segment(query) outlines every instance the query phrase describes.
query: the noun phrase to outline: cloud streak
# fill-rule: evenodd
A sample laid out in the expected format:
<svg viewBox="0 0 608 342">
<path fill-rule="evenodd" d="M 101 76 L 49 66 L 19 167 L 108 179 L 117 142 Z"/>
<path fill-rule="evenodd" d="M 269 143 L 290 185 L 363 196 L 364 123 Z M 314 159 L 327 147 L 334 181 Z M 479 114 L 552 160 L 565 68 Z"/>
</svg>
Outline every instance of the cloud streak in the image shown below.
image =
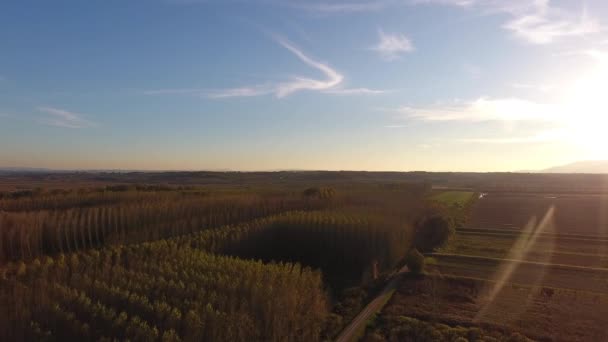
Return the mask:
<svg viewBox="0 0 608 342">
<path fill-rule="evenodd" d="M 529 12 L 517 15 L 502 26 L 512 32 L 515 36 L 533 44 L 548 44 L 561 39 L 569 37 L 581 37 L 600 32 L 602 29 L 598 20 L 590 16 L 584 8 L 582 12 L 579 16 L 574 16 L 570 13 L 562 10 L 550 7 L 548 0 L 543 1 L 535 1 L 536 5 L 534 9 Z"/>
<path fill-rule="evenodd" d="M 531 90 L 538 91 L 544 93 L 548 93 L 556 89 L 558 87 L 554 84 L 538 84 L 518 83 L 517 83 L 510 84 L 511 87 L 516 89 L 527 90 Z"/>
<path fill-rule="evenodd" d="M 598 19 L 590 15 L 584 7 L 578 15 L 573 11 L 551 5 L 551 0 L 512 0 L 508 1 L 500 0 L 415 0 L 416 3 L 451 5 L 476 9 L 487 15 L 498 14 L 506 14 L 511 17 L 501 26 L 506 30 L 510 32 L 516 37 L 528 43 L 541 45 L 548 44 L 567 38 L 583 37 L 603 31 L 603 29 Z"/>
<path fill-rule="evenodd" d="M 42 118 L 38 118 L 38 122 L 45 125 L 60 127 L 77 129 L 78 128 L 85 128 L 90 127 L 97 126 L 97 123 L 88 120 L 84 118 L 82 114 L 71 112 L 66 110 L 49 107 L 37 107 L 38 111 L 47 114 L 47 116 Z"/>
<path fill-rule="evenodd" d="M 568 133 L 563 130 L 546 130 L 533 135 L 527 136 L 522 136 L 503 138 L 497 138 L 493 137 L 487 138 L 469 138 L 459 139 L 459 142 L 477 144 L 522 144 L 539 143 L 561 141 L 569 137 Z"/>
<path fill-rule="evenodd" d="M 323 92 L 327 94 L 344 95 L 372 95 L 383 94 L 391 92 L 393 90 L 384 90 L 365 88 L 346 88 L 342 89 L 332 89 L 326 90 Z"/>
<path fill-rule="evenodd" d="M 476 122 L 493 121 L 554 121 L 559 112 L 555 105 L 543 104 L 516 98 L 493 99 L 482 97 L 473 101 L 467 102 L 458 101 L 448 105 L 438 105 L 423 107 L 400 107 L 397 112 L 409 118 L 418 120 L 439 122 L 458 121 Z"/>
<path fill-rule="evenodd" d="M 329 90 L 336 87 L 343 82 L 344 76 L 340 73 L 326 64 L 316 60 L 310 57 L 288 40 L 278 36 L 274 36 L 277 43 L 289 51 L 305 64 L 321 72 L 326 77 L 323 79 L 317 79 L 301 76 L 294 76 L 291 80 L 274 84 L 257 85 L 208 91 L 204 93 L 208 98 L 217 99 L 237 97 L 249 97 L 273 94 L 278 98 L 283 98 L 299 91 L 305 90 L 322 91 Z"/>
<path fill-rule="evenodd" d="M 212 99 L 222 99 L 244 97 L 254 97 L 268 95 L 273 95 L 278 98 L 284 98 L 299 91 L 315 91 L 326 94 L 347 96 L 345 95 L 373 95 L 386 93 L 386 90 L 382 90 L 366 88 L 343 88 L 344 75 L 339 72 L 328 64 L 319 61 L 311 57 L 287 39 L 275 35 L 274 38 L 278 44 L 290 52 L 303 63 L 320 72 L 324 77 L 319 79 L 302 76 L 294 76 L 287 81 L 243 86 L 233 88 L 219 89 L 197 88 L 188 88 L 166 89 L 148 90 L 141 92 L 146 95 L 195 95 Z"/>
<path fill-rule="evenodd" d="M 384 32 L 384 31 L 380 29 L 378 30 L 379 42 L 375 45 L 370 48 L 370 49 L 377 52 L 382 58 L 388 61 L 396 60 L 406 53 L 414 51 L 415 49 L 414 45 L 408 37 L 402 34 L 389 34 Z"/>
<path fill-rule="evenodd" d="M 311 58 L 305 54 L 298 48 L 286 39 L 277 36 L 277 42 L 282 46 L 291 52 L 303 62 L 311 67 L 320 71 L 327 77 L 323 80 L 319 80 L 297 76 L 292 81 L 281 83 L 276 87 L 276 96 L 281 98 L 300 90 L 324 90 L 333 88 L 340 84 L 343 80 L 344 76 L 326 64 L 324 64 Z"/>
<path fill-rule="evenodd" d="M 322 13 L 339 13 L 376 11 L 396 6 L 413 5 L 444 5 L 477 10 L 486 15 L 506 14 L 511 17 L 501 26 L 506 30 L 512 33 L 515 37 L 532 44 L 549 44 L 567 38 L 573 38 L 586 36 L 600 32 L 604 30 L 598 19 L 589 14 L 584 6 L 578 14 L 571 10 L 552 5 L 551 0 L 412 0 L 369 0 L 365 1 L 331 2 L 292 2 L 288 4 L 294 7 Z"/>
</svg>

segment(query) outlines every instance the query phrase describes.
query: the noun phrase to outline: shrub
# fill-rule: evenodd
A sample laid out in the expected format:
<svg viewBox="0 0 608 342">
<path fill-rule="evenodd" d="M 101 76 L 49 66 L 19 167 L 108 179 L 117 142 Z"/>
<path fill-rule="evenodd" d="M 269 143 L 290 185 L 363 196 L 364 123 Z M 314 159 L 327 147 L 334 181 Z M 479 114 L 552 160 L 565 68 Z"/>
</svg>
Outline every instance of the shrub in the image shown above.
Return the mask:
<svg viewBox="0 0 608 342">
<path fill-rule="evenodd" d="M 406 264 L 411 272 L 415 274 L 418 274 L 422 272 L 424 268 L 424 256 L 416 249 L 412 249 L 407 255 L 405 260 Z"/>
<path fill-rule="evenodd" d="M 414 240 L 414 244 L 416 248 L 424 252 L 430 252 L 445 245 L 454 232 L 454 224 L 450 219 L 442 215 L 435 215 L 423 220 L 416 228 Z"/>
<path fill-rule="evenodd" d="M 335 195 L 336 191 L 332 188 L 322 187 L 312 187 L 314 188 L 309 188 L 304 191 L 303 194 L 305 197 L 319 199 L 332 199 Z"/>
</svg>

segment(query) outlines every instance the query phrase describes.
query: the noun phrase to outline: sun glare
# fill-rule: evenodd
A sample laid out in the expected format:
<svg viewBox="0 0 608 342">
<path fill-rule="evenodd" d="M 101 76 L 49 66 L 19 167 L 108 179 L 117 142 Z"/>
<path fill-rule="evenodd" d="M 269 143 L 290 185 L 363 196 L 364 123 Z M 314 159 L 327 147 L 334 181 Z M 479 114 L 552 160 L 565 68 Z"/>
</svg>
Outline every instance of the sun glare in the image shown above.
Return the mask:
<svg viewBox="0 0 608 342">
<path fill-rule="evenodd" d="M 603 55 L 595 69 L 584 75 L 577 81 L 573 85 L 566 97 L 563 106 L 563 117 L 564 117 L 574 143 L 580 147 L 587 155 L 585 157 L 593 159 L 602 159 L 608 157 L 608 135 L 605 128 L 608 127 L 608 58 Z"/>
</svg>

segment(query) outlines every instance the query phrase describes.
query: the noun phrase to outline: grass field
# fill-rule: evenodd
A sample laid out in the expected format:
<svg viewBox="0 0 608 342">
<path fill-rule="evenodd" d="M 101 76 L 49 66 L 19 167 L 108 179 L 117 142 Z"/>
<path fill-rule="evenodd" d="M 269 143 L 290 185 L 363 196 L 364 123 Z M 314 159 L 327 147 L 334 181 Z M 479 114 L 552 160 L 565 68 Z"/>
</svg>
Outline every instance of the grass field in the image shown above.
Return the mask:
<svg viewBox="0 0 608 342">
<path fill-rule="evenodd" d="M 473 198 L 474 192 L 466 191 L 445 191 L 434 194 L 430 198 L 441 203 L 448 205 L 457 204 L 464 205 Z"/>
</svg>

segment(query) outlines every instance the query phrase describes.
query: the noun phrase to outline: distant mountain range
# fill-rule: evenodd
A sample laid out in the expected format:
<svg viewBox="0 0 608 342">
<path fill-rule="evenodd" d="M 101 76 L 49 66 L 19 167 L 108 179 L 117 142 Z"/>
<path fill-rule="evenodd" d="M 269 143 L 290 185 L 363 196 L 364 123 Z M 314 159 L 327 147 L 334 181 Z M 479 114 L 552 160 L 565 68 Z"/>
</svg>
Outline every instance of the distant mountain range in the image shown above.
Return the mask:
<svg viewBox="0 0 608 342">
<path fill-rule="evenodd" d="M 598 160 L 594 161 L 580 161 L 560 166 L 553 167 L 537 172 L 544 173 L 582 173 L 599 174 L 608 173 L 608 160 Z"/>
<path fill-rule="evenodd" d="M 601 174 L 608 174 L 608 160 L 595 160 L 591 161 L 580 161 L 541 170 L 523 170 L 515 171 L 515 173 L 578 173 Z M 157 170 L 153 171 L 147 170 L 140 170 L 102 169 L 55 169 L 45 168 L 23 167 L 0 167 L 0 173 L 71 173 L 75 172 L 96 173 L 118 173 L 141 172 L 149 172 L 153 173 L 164 172 L 180 172 L 180 170 Z M 315 170 L 283 169 L 274 169 L 270 170 L 252 171 L 254 172 L 310 172 Z M 235 172 L 234 170 L 226 169 L 209 169 L 201 172 Z M 185 170 L 185 172 L 192 172 Z"/>
</svg>

